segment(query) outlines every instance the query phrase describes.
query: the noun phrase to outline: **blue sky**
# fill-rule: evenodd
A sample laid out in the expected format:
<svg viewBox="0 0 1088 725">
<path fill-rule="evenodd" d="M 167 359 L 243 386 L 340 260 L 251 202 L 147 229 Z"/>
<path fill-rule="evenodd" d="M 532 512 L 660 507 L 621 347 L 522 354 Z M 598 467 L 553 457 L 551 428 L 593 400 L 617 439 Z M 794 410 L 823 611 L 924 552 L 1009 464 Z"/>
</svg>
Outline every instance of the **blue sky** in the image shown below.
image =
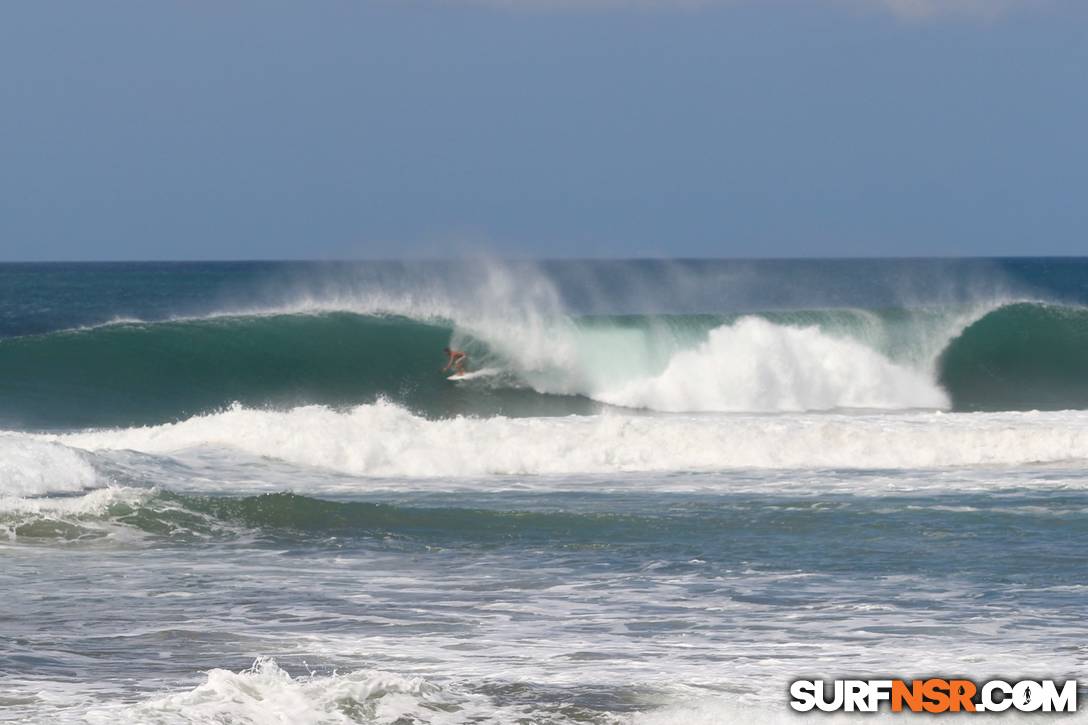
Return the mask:
<svg viewBox="0 0 1088 725">
<path fill-rule="evenodd" d="M 509 256 L 861 256 L 1082 254 L 1088 251 L 1088 4 L 1080 0 L 493 0 L 377 0 L 370 2 L 106 2 L 11 2 L 0 4 L 0 260 L 407 257 L 446 256 L 482 249 Z"/>
</svg>

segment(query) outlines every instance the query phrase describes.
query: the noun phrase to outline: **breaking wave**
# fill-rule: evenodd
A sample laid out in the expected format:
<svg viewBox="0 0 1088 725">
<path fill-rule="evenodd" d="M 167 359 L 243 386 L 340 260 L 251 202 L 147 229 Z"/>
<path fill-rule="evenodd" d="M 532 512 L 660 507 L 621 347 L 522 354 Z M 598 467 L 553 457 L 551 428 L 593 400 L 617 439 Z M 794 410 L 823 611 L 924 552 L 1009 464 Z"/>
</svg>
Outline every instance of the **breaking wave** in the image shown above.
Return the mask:
<svg viewBox="0 0 1088 725">
<path fill-rule="evenodd" d="M 569 317 L 561 314 L 452 319 L 420 314 L 311 310 L 154 322 L 128 322 L 0 340 L 0 426 L 26 430 L 150 424 L 187 418 L 237 404 L 284 410 L 313 403 L 345 409 L 384 398 L 432 419 L 464 415 L 543 416 L 598 413 L 610 406 L 672 412 L 795 412 L 844 409 L 1030 410 L 1088 408 L 1088 309 L 1016 301 L 979 310 L 814 310 L 744 314 Z M 496 374 L 452 384 L 440 371 L 446 344 L 465 350 L 474 369 L 486 368 Z"/>
<path fill-rule="evenodd" d="M 789 416 L 729 415 L 654 416 L 613 414 L 545 418 L 467 417 L 432 421 L 386 401 L 341 411 L 321 406 L 307 406 L 283 412 L 237 408 L 159 426 L 90 431 L 49 437 L 51 441 L 87 451 L 131 450 L 164 456 L 199 447 L 221 448 L 354 475 L 419 477 L 530 474 L 606 473 L 621 471 L 711 471 L 744 468 L 917 468 L 968 465 L 1008 465 L 1088 459 L 1088 412 L 963 414 L 923 413 L 877 414 L 814 414 Z"/>
</svg>

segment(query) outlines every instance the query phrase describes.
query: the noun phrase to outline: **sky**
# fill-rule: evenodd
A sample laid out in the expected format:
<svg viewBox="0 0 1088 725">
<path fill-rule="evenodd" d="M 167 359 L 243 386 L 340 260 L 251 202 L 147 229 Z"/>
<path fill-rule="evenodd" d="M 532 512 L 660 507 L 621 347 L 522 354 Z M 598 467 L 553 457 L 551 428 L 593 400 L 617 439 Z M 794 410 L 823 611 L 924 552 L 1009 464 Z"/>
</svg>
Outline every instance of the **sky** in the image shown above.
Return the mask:
<svg viewBox="0 0 1088 725">
<path fill-rule="evenodd" d="M 1077 0 L 282 0 L 41 2 L 14 0 L 0 4 L 0 261 L 170 259 L 420 258 L 484 251 L 508 257 L 678 257 L 969 256 L 1088 254 L 1088 2 Z"/>
</svg>

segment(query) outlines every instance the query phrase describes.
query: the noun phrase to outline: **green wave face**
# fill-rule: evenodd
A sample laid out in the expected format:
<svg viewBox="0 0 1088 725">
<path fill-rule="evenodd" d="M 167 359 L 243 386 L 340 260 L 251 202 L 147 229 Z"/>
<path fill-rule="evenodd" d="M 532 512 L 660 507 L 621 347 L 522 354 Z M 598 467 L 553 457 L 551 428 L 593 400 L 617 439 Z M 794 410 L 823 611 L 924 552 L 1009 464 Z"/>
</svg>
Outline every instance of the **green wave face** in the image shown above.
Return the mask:
<svg viewBox="0 0 1088 725">
<path fill-rule="evenodd" d="M 451 328 L 403 318 L 333 313 L 317 315 L 277 315 L 262 317 L 230 317 L 170 322 L 123 324 L 0 340 L 0 427 L 67 428 L 94 426 L 127 426 L 181 419 L 238 402 L 244 405 L 285 407 L 303 404 L 352 405 L 384 397 L 430 415 L 516 413 L 532 391 L 471 389 L 449 383 L 439 369 L 446 363 L 442 348 L 450 343 Z M 582 411 L 587 401 L 555 401 L 554 407 Z"/>
<path fill-rule="evenodd" d="M 258 537 L 267 540 L 376 539 L 395 546 L 395 542 L 469 542 L 481 545 L 513 543 L 540 544 L 561 537 L 574 544 L 589 541 L 637 541 L 667 525 L 682 534 L 687 527 L 663 520 L 623 514 L 508 511 L 466 508 L 423 508 L 365 502 L 329 501 L 291 493 L 278 493 L 239 497 L 186 495 L 167 491 L 150 492 L 134 501 L 114 503 L 100 512 L 82 514 L 0 511 L 0 530 L 23 540 L 92 540 L 104 538 L 116 527 L 125 527 L 153 537 L 179 542 Z"/>
<path fill-rule="evenodd" d="M 246 406 L 285 408 L 309 403 L 345 407 L 384 398 L 428 417 L 585 414 L 600 411 L 608 398 L 594 392 L 614 385 L 647 385 L 681 353 L 703 346 L 712 330 L 738 324 L 740 315 L 612 316 L 561 320 L 522 339 L 518 329 L 462 329 L 449 322 L 339 312 L 228 317 L 152 323 L 128 323 L 0 340 L 0 428 L 49 429 L 158 424 L 220 409 L 235 402 Z M 816 328 L 831 338 L 851 340 L 944 388 L 955 410 L 998 410 L 1088 408 L 1088 309 L 1018 302 L 999 307 L 960 330 L 955 321 L 963 312 L 831 310 L 762 313 L 757 316 L 780 329 Z M 754 368 L 788 365 L 805 374 L 812 368 L 806 350 L 744 349 L 742 338 L 712 352 L 711 361 L 754 360 Z M 465 383 L 451 383 L 441 371 L 445 361 L 442 349 L 452 342 L 470 353 L 470 369 L 489 368 L 498 375 Z M 721 388 L 721 380 L 683 380 L 689 385 Z M 698 373 L 713 378 L 717 373 L 711 365 Z"/>
<path fill-rule="evenodd" d="M 1031 303 L 1018 303 L 996 309 L 967 327 L 942 353 L 939 363 L 939 380 L 951 396 L 955 409 L 968 411 L 1088 409 L 1088 309 Z"/>
<path fill-rule="evenodd" d="M 352 401 L 381 390 L 396 390 L 404 384 L 420 384 L 424 359 L 434 361 L 448 335 L 439 329 L 403 320 L 394 322 L 339 314 L 310 317 L 227 318 L 147 324 L 122 324 L 0 341 L 0 394 L 7 402 L 7 416 L 18 415 L 17 423 L 29 426 L 131 425 L 184 417 L 235 401 L 248 404 Z M 383 349 L 400 338 L 414 340 L 420 352 L 431 352 L 421 361 L 389 360 Z"/>
<path fill-rule="evenodd" d="M 144 425 L 179 420 L 237 403 L 247 406 L 283 408 L 308 404 L 349 406 L 385 398 L 429 417 L 468 415 L 560 415 L 593 413 L 604 407 L 586 395 L 587 388 L 619 379 L 635 380 L 662 372 L 674 354 L 702 343 L 711 329 L 736 321 L 736 315 L 617 316 L 554 320 L 527 341 L 534 351 L 523 349 L 524 339 L 510 340 L 511 330 L 459 330 L 451 323 L 390 316 L 337 313 L 233 316 L 160 322 L 123 323 L 0 340 L 0 428 L 51 429 Z M 490 368 L 502 374 L 467 384 L 451 383 L 441 370 L 446 360 L 442 349 L 452 342 L 470 354 L 470 369 Z M 765 317 L 780 325 L 821 325 L 848 330 L 860 322 L 853 313 L 770 313 Z M 547 357 L 556 347 L 574 353 L 576 364 Z"/>
<path fill-rule="evenodd" d="M 278 542 L 325 540 L 335 546 L 357 540 L 377 540 L 390 547 L 407 545 L 542 546 L 561 541 L 564 547 L 573 551 L 583 547 L 619 547 L 641 544 L 649 539 L 666 538 L 679 547 L 700 546 L 715 540 L 732 550 L 736 545 L 736 530 L 789 523 L 799 526 L 828 525 L 828 514 L 824 510 L 785 503 L 754 511 L 745 507 L 706 508 L 699 506 L 650 514 L 577 511 L 511 510 L 453 507 L 420 507 L 358 501 L 325 500 L 292 493 L 274 493 L 240 497 L 187 495 L 164 490 L 148 493 L 137 500 L 112 504 L 103 511 L 86 514 L 68 514 L 0 511 L 0 529 L 24 541 L 94 541 L 121 527 L 158 539 L 180 543 L 238 539 Z"/>
</svg>

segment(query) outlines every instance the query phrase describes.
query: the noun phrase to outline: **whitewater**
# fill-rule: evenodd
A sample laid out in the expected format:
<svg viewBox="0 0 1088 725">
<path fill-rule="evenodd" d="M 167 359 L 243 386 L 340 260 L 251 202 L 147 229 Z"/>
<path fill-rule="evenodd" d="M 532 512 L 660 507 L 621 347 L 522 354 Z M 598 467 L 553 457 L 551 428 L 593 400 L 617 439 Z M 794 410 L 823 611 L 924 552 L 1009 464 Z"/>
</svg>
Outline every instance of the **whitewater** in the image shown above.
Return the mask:
<svg viewBox="0 0 1088 725">
<path fill-rule="evenodd" d="M 499 262 L 0 265 L 0 572 L 11 616 L 0 636 L 0 720 L 40 722 L 631 723 L 791 721 L 782 693 L 799 676 L 1083 676 L 1088 489 L 1088 265 L 1081 260 L 1021 260 Z M 468 353 L 470 369 L 495 373 L 451 383 L 440 371 L 446 345 Z"/>
<path fill-rule="evenodd" d="M 825 415 L 792 416 L 786 421 L 767 416 L 680 416 L 666 418 L 613 414 L 548 418 L 459 418 L 431 421 L 386 402 L 340 412 L 316 405 L 280 412 L 238 408 L 160 426 L 48 436 L 0 438 L 0 447 L 15 460 L 11 481 L 56 480 L 51 469 L 74 471 L 59 478 L 78 488 L 87 480 L 76 472 L 80 461 L 75 451 L 129 451 L 166 455 L 202 448 L 215 448 L 362 476 L 458 477 L 490 475 L 684 471 L 701 472 L 751 468 L 829 468 L 860 469 L 1044 463 L 1079 464 L 1088 458 L 1088 412 L 975 414 Z M 32 453 L 34 440 L 49 446 Z"/>
</svg>

